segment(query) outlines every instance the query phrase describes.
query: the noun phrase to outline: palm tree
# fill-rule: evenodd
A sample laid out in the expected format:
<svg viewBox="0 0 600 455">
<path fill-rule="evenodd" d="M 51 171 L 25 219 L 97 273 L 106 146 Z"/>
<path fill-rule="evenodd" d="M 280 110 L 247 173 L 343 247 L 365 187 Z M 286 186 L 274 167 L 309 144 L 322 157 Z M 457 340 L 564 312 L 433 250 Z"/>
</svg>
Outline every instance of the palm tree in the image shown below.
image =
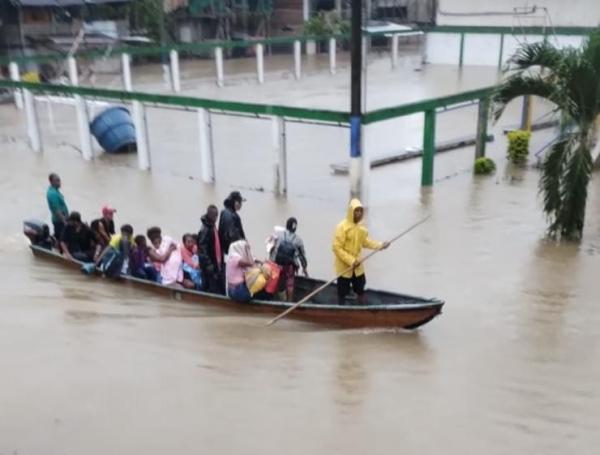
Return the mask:
<svg viewBox="0 0 600 455">
<path fill-rule="evenodd" d="M 510 100 L 526 95 L 539 96 L 552 102 L 560 118 L 560 135 L 544 158 L 541 172 L 540 189 L 543 199 L 543 209 L 549 220 L 549 234 L 557 238 L 573 240 L 581 237 L 584 225 L 588 183 L 591 179 L 593 164 L 592 155 L 600 144 L 598 140 L 600 113 L 600 29 L 590 34 L 580 48 L 557 48 L 546 41 L 523 45 L 510 60 L 506 71 L 508 75 L 500 85 L 494 99 L 494 119 L 498 120 Z"/>
</svg>

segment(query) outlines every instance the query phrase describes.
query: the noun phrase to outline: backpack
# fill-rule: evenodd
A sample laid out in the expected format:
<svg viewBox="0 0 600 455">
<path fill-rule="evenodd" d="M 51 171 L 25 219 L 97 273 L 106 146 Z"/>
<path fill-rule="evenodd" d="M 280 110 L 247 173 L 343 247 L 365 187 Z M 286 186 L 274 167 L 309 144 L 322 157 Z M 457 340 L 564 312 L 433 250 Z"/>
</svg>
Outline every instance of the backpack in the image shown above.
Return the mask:
<svg viewBox="0 0 600 455">
<path fill-rule="evenodd" d="M 295 265 L 296 245 L 291 241 L 287 239 L 287 231 L 284 235 L 282 240 L 278 243 L 276 255 L 275 259 L 275 263 L 281 266 Z"/>
</svg>

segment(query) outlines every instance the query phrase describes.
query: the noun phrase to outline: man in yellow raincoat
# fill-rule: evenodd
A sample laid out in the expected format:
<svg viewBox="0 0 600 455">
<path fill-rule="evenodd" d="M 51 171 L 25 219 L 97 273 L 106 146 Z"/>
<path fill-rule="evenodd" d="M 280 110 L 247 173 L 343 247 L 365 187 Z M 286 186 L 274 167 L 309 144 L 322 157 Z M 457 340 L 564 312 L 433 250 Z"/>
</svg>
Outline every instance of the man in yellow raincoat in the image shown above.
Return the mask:
<svg viewBox="0 0 600 455">
<path fill-rule="evenodd" d="M 335 269 L 338 276 L 337 283 L 338 303 L 344 306 L 346 297 L 349 293 L 351 288 L 357 296 L 359 304 L 365 304 L 364 292 L 366 283 L 364 268 L 360 259 L 362 248 L 377 249 L 384 249 L 389 246 L 389 242 L 379 242 L 369 238 L 366 226 L 362 223 L 364 212 L 361 202 L 357 199 L 352 199 L 349 205 L 346 218 L 339 223 L 336 228 L 333 243 L 333 250 L 335 257 Z"/>
</svg>

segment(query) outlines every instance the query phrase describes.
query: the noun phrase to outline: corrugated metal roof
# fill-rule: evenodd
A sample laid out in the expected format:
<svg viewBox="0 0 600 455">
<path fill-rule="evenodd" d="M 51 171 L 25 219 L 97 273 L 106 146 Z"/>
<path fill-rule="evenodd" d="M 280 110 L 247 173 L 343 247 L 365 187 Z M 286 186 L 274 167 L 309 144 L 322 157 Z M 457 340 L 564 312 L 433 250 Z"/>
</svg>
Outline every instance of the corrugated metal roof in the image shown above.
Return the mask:
<svg viewBox="0 0 600 455">
<path fill-rule="evenodd" d="M 78 6 L 82 6 L 85 4 L 95 4 L 118 3 L 123 3 L 131 1 L 129 0 L 13 0 L 13 2 L 20 6 L 33 7 L 55 7 Z"/>
</svg>

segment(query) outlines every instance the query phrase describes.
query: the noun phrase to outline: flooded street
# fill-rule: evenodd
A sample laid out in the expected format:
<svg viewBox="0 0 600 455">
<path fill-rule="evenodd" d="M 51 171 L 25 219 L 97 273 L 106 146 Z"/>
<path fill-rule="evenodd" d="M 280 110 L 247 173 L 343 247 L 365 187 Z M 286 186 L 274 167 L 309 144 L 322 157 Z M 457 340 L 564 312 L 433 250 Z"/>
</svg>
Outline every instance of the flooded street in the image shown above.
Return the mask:
<svg viewBox="0 0 600 455">
<path fill-rule="evenodd" d="M 372 237 L 383 240 L 394 236 L 429 213 L 431 219 L 366 264 L 369 287 L 445 299 L 444 314 L 417 331 L 332 330 L 287 319 L 267 329 L 267 318 L 161 298 L 57 267 L 31 255 L 21 231 L 23 218 L 49 219 L 45 198 L 48 172 L 59 172 L 68 206 L 90 221 L 106 202 L 117 207 L 116 224 L 130 222 L 139 233 L 155 223 L 173 238 L 200 228 L 200 217 L 209 203 L 219 204 L 232 189 L 240 188 L 247 200 L 240 215 L 256 256 L 264 256 L 264 241 L 274 225 L 296 215 L 306 246 L 311 276 L 330 279 L 333 273 L 331 241 L 334 227 L 347 211 L 348 178 L 331 175 L 329 164 L 344 161 L 348 154 L 348 129 L 291 123 L 288 132 L 289 197 L 279 199 L 272 194 L 272 155 L 270 121 L 215 116 L 216 186 L 200 182 L 195 113 L 148 109 L 153 171 L 138 171 L 135 156 L 101 156 L 91 163 L 81 160 L 73 107 L 54 107 L 54 131 L 49 127 L 46 109 L 40 108 L 45 151 L 35 156 L 26 145 L 24 116 L 11 105 L 0 106 L 0 278 L 0 455 L 217 453 L 286 454 L 428 454 L 595 454 L 600 443 L 600 353 L 598 272 L 600 268 L 600 181 L 597 174 L 589 187 L 586 227 L 581 244 L 557 244 L 544 240 L 545 223 L 537 194 L 538 170 L 512 170 L 504 160 L 506 144 L 501 128 L 519 121 L 517 102 L 493 129 L 495 140 L 487 149 L 499 168 L 493 177 L 475 178 L 471 173 L 473 147 L 436 155 L 434 188 L 420 189 L 420 159 L 372 170 L 370 177 L 368 223 Z M 369 109 L 491 85 L 497 73 L 485 67 L 461 74 L 453 67 L 433 66 L 392 79 L 388 63 L 374 66 L 369 88 Z M 348 74 L 340 71 L 329 88 L 330 75 L 318 74 L 299 82 L 278 80 L 260 87 L 246 82 L 221 89 L 220 98 L 345 109 Z M 421 145 L 422 115 L 376 124 L 368 133 L 368 152 L 373 156 Z M 475 106 L 438 115 L 438 141 L 475 133 Z M 553 137 L 549 129 L 532 137 L 532 155 Z M 207 84 L 187 93 L 210 98 L 218 90 Z"/>
</svg>

